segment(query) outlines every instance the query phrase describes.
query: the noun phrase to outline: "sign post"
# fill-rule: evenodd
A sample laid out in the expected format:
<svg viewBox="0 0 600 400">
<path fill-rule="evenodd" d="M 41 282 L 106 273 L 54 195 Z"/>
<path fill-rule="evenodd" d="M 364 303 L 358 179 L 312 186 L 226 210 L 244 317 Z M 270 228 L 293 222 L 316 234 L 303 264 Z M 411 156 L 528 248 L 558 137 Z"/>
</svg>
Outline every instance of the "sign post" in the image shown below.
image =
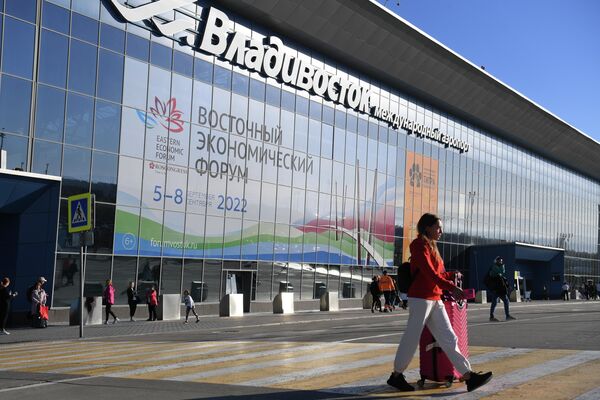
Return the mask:
<svg viewBox="0 0 600 400">
<path fill-rule="evenodd" d="M 80 293 L 79 300 L 80 338 L 83 338 L 83 322 L 84 292 L 85 270 L 85 255 L 88 245 L 93 245 L 94 214 L 93 210 L 95 206 L 94 197 L 91 193 L 85 193 L 68 197 L 68 232 L 73 234 L 73 243 L 79 241 L 80 253 Z"/>
</svg>

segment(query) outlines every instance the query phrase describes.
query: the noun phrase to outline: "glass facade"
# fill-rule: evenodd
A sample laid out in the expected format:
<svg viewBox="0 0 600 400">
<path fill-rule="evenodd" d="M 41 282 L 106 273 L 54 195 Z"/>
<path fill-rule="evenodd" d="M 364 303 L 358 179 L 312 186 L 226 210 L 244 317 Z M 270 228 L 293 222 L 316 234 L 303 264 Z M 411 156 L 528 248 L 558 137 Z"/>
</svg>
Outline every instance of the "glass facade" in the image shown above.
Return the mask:
<svg viewBox="0 0 600 400">
<path fill-rule="evenodd" d="M 140 286 L 156 283 L 163 294 L 197 290 L 200 301 L 216 302 L 225 291 L 224 272 L 252 271 L 253 301 L 270 301 L 283 284 L 292 286 L 296 300 L 316 298 L 319 287 L 340 291 L 341 297 L 362 298 L 372 275 L 382 268 L 392 269 L 405 258 L 416 220 L 426 210 L 442 217 L 445 231 L 439 246 L 447 267 L 469 273 L 464 251 L 472 245 L 517 241 L 566 249 L 565 276 L 574 284 L 600 277 L 600 184 L 413 98 L 309 50 L 288 44 L 288 51 L 318 67 L 369 88 L 379 99 L 381 106 L 419 124 L 438 129 L 470 144 L 470 150 L 463 153 L 400 128 L 392 130 L 385 122 L 202 53 L 152 32 L 145 25 L 115 21 L 108 1 L 42 0 L 39 12 L 35 0 L 5 0 L 1 16 L 0 124 L 2 147 L 9 152 L 8 167 L 63 176 L 53 306 L 68 306 L 77 292 L 79 257 L 67 229 L 66 196 L 91 191 L 97 197 L 95 244 L 88 249 L 86 283 L 99 284 L 110 277 L 124 290 L 129 280 L 137 280 Z M 269 33 L 246 22 L 236 27 L 255 39 Z M 201 16 L 201 2 L 185 7 L 185 17 Z M 116 302 L 126 304 L 126 297 L 118 294 Z"/>
</svg>

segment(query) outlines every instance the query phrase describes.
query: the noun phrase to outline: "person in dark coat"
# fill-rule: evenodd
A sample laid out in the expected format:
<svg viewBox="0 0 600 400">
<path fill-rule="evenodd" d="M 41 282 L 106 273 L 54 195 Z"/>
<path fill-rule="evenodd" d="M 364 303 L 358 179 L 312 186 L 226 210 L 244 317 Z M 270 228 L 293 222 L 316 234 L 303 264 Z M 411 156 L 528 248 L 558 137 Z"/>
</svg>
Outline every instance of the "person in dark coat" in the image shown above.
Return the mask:
<svg viewBox="0 0 600 400">
<path fill-rule="evenodd" d="M 382 313 L 382 306 L 381 302 L 380 297 L 382 293 L 379 289 L 379 277 L 376 275 L 372 277 L 372 281 L 369 287 L 370 292 L 373 298 L 373 299 L 371 310 L 373 314 L 376 308 L 378 310 Z"/>
<path fill-rule="evenodd" d="M 130 280 L 127 290 L 127 294 L 128 302 L 130 313 L 130 321 L 135 321 L 134 316 L 136 311 L 139 298 L 137 292 L 135 285 L 135 282 L 131 281 Z"/>
<path fill-rule="evenodd" d="M 7 335 L 11 334 L 6 330 L 6 325 L 8 318 L 11 300 L 19 293 L 8 290 L 8 286 L 10 285 L 10 280 L 8 277 L 4 277 L 0 284 L 0 335 Z"/>
</svg>

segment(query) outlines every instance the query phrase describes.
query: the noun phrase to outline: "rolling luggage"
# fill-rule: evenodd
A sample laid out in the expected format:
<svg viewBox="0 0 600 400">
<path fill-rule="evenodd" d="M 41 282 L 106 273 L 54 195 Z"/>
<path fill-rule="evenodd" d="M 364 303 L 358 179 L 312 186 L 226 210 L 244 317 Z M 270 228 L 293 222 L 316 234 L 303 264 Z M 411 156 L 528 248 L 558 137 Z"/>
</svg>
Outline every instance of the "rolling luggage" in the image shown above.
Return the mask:
<svg viewBox="0 0 600 400">
<path fill-rule="evenodd" d="M 455 368 L 441 348 L 438 345 L 435 339 L 427 327 L 425 327 L 421 335 L 419 346 L 420 362 L 420 374 L 421 378 L 417 383 L 419 387 L 423 387 L 426 379 L 436 382 L 444 382 L 448 388 L 451 386 L 455 379 L 460 379 L 461 375 Z M 442 299 L 451 324 L 458 339 L 458 344 L 461 354 L 468 358 L 467 304 L 466 300 L 457 301 L 450 296 L 444 295 Z"/>
</svg>

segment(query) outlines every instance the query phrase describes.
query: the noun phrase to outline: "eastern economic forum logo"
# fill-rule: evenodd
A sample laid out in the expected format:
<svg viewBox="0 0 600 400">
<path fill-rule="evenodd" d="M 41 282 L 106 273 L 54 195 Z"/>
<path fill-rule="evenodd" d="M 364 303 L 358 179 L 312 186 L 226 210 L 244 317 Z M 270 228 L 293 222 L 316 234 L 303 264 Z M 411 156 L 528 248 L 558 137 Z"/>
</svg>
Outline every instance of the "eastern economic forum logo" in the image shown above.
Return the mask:
<svg viewBox="0 0 600 400">
<path fill-rule="evenodd" d="M 143 122 L 148 129 L 153 129 L 158 123 L 170 132 L 175 133 L 183 132 L 183 126 L 184 122 L 182 118 L 183 113 L 177 109 L 176 98 L 174 97 L 163 103 L 159 98 L 155 96 L 154 101 L 154 107 L 150 107 L 150 114 L 136 109 L 138 118 Z"/>
</svg>

